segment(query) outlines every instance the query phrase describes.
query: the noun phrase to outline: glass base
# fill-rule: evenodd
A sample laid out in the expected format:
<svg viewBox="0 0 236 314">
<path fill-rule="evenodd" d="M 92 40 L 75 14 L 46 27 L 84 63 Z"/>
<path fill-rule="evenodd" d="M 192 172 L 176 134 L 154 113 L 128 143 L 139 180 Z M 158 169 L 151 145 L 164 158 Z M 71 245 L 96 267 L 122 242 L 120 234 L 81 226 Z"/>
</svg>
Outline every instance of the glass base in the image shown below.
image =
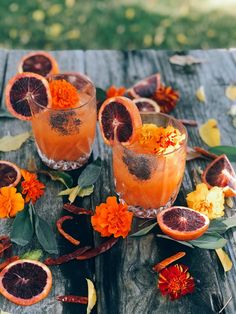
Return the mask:
<svg viewBox="0 0 236 314">
<path fill-rule="evenodd" d="M 61 170 L 66 171 L 73 170 L 77 169 L 81 167 L 88 161 L 90 154 L 85 155 L 79 158 L 78 160 L 74 161 L 69 161 L 65 160 L 55 161 L 52 159 L 48 159 L 41 151 L 37 145 L 36 146 L 37 150 L 40 157 L 43 162 L 44 163 L 49 167 L 55 170 Z"/>
<path fill-rule="evenodd" d="M 167 204 L 159 208 L 153 208 L 143 209 L 142 207 L 138 206 L 134 206 L 130 205 L 128 208 L 130 209 L 128 210 L 134 213 L 134 214 L 137 218 L 150 219 L 155 219 L 157 216 L 158 212 L 159 212 L 164 209 L 171 207 L 174 202 L 174 199 L 171 199 Z"/>
</svg>

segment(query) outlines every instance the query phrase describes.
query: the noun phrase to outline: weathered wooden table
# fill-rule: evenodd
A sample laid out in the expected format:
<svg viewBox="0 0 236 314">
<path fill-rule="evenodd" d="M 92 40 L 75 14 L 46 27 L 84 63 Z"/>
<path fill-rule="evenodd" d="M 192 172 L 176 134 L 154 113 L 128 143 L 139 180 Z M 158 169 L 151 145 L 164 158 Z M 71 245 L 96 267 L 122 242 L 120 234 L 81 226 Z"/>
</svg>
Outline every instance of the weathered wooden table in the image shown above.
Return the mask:
<svg viewBox="0 0 236 314">
<path fill-rule="evenodd" d="M 232 295 L 231 300 L 223 313 L 236 313 L 236 292 L 235 288 L 236 274 L 235 267 L 225 275 L 214 251 L 195 249 L 188 249 L 171 241 L 157 238 L 154 233 L 140 238 L 128 238 L 118 244 L 106 253 L 92 260 L 77 262 L 73 261 L 60 267 L 52 266 L 53 276 L 53 288 L 48 298 L 33 306 L 23 308 L 12 304 L 0 296 L 0 308 L 13 314 L 76 313 L 86 313 L 86 305 L 63 305 L 54 298 L 58 295 L 67 294 L 87 295 L 87 291 L 85 278 L 90 278 L 95 282 L 98 298 L 97 308 L 92 312 L 102 314 L 145 314 L 158 313 L 162 314 L 171 313 L 177 314 L 198 313 L 204 314 L 217 313 Z M 236 145 L 236 130 L 232 125 L 231 120 L 227 113 L 232 103 L 225 96 L 225 87 L 236 82 L 236 50 L 230 50 L 192 51 L 186 52 L 207 62 L 189 67 L 182 67 L 170 64 L 168 59 L 174 52 L 148 50 L 127 52 L 121 51 L 107 51 L 62 51 L 53 53 L 59 62 L 61 71 L 79 71 L 86 74 L 94 81 L 95 85 L 105 89 L 112 84 L 129 87 L 138 80 L 156 72 L 160 72 L 165 83 L 173 86 L 181 92 L 181 99 L 173 113 L 174 117 L 196 119 L 199 123 L 203 123 L 209 118 L 214 118 L 218 120 L 222 136 L 222 143 L 226 145 Z M 188 266 L 197 283 L 196 292 L 177 301 L 172 302 L 162 297 L 156 287 L 157 277 L 151 268 L 155 263 L 180 250 L 186 250 L 187 256 L 181 261 Z M 102 173 L 93 195 L 83 200 L 83 205 L 87 208 L 94 208 L 109 195 L 114 195 L 113 177 L 111 163 L 111 150 L 104 145 L 98 130 L 92 158 L 101 157 L 105 163 Z M 62 189 L 61 184 L 42 177 L 41 179 L 46 185 L 46 195 L 39 200 L 36 207 L 41 216 L 49 221 L 55 230 L 55 221 L 63 212 L 62 207 L 63 199 L 56 194 Z M 0 80 L 1 110 L 5 110 L 4 87 L 9 78 L 15 74 L 17 69 L 17 64 L 26 51 L 14 51 L 0 50 Z M 18 151 L 6 153 L 0 153 L 0 158 L 12 161 L 23 167 L 27 167 L 27 160 L 33 156 L 39 167 L 43 167 L 34 147 L 34 143 L 31 139 Z M 0 137 L 8 134 L 15 135 L 30 129 L 30 124 L 14 119 L 0 118 Z M 82 244 L 97 245 L 101 239 L 92 231 L 88 217 L 80 217 L 77 225 Z M 183 184 L 177 202 L 184 204 L 185 194 L 193 189 L 191 170 L 195 165 L 205 166 L 204 162 L 198 160 L 187 163 Z M 226 249 L 236 266 L 235 234 L 230 230 L 226 236 L 229 240 Z M 196 128 L 188 128 L 189 134 L 189 146 L 202 145 Z M 195 91 L 201 84 L 205 87 L 207 103 L 199 103 L 195 96 Z M 72 251 L 74 248 L 58 235 L 58 242 L 61 254 Z M 0 220 L 0 234 L 9 233 L 13 221 L 9 220 Z M 31 245 L 16 250 L 20 253 L 39 246 L 34 240 Z M 136 219 L 134 223 L 134 230 L 144 222 Z M 227 215 L 233 215 L 235 211 L 227 209 Z M 72 233 L 77 228 L 73 226 Z"/>
</svg>

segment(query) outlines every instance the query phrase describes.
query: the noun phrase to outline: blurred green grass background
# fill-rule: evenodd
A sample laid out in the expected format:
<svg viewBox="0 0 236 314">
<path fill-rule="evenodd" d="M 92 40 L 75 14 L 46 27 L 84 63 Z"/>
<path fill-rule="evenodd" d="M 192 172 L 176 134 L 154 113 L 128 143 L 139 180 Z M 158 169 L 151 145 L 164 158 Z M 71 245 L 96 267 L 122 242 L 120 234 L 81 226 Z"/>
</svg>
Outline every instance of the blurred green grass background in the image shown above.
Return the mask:
<svg viewBox="0 0 236 314">
<path fill-rule="evenodd" d="M 139 49 L 143 48 L 172 49 L 179 50 L 193 48 L 227 48 L 236 46 L 236 0 L 120 0 L 33 0 L 17 0 L 13 1 L 5 0 L 0 0 L 0 48 L 48 49 L 50 50 L 69 49 Z"/>
</svg>

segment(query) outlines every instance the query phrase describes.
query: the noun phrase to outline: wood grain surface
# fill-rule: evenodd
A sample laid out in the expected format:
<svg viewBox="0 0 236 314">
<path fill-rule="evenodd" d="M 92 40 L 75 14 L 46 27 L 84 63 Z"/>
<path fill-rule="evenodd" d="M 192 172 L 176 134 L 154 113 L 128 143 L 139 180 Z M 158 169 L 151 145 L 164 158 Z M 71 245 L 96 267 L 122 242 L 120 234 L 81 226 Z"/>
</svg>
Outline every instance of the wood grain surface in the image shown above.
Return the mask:
<svg viewBox="0 0 236 314">
<path fill-rule="evenodd" d="M 102 314 L 178 314 L 217 313 L 232 295 L 232 299 L 223 313 L 236 314 L 236 299 L 235 284 L 236 276 L 235 267 L 225 275 L 214 251 L 187 248 L 168 240 L 158 239 L 153 233 L 141 238 L 129 238 L 120 241 L 109 251 L 93 260 L 80 262 L 71 262 L 61 267 L 52 267 L 54 283 L 52 291 L 48 298 L 33 306 L 24 308 L 15 306 L 0 296 L 0 308 L 13 314 L 40 313 L 86 313 L 86 305 L 62 305 L 54 299 L 56 295 L 67 294 L 87 295 L 85 278 L 90 278 L 95 282 L 98 298 L 97 308 L 92 312 Z M 197 120 L 200 124 L 211 118 L 217 118 L 222 136 L 222 144 L 236 146 L 236 130 L 232 125 L 231 119 L 227 114 L 232 102 L 225 97 L 225 87 L 236 82 L 236 50 L 191 51 L 183 53 L 205 60 L 202 64 L 184 67 L 170 64 L 169 57 L 176 52 L 147 50 L 135 51 L 63 51 L 53 52 L 58 61 L 61 71 L 79 71 L 88 75 L 97 86 L 105 89 L 111 85 L 128 87 L 137 81 L 156 72 L 160 72 L 164 83 L 173 86 L 180 91 L 181 99 L 176 108 L 172 113 L 174 117 Z M 188 254 L 180 261 L 190 267 L 191 273 L 196 280 L 196 292 L 173 302 L 162 297 L 156 286 L 158 277 L 152 270 L 153 264 L 183 249 Z M 115 195 L 111 159 L 111 149 L 104 145 L 98 129 L 92 158 L 101 157 L 105 164 L 100 178 L 95 187 L 95 194 L 84 199 L 83 204 L 86 208 L 94 208 L 109 195 Z M 37 212 L 50 222 L 55 231 L 55 221 L 62 213 L 62 198 L 55 196 L 63 188 L 60 184 L 43 177 L 40 179 L 47 185 L 46 194 L 37 204 Z M 0 82 L 1 108 L 0 112 L 4 112 L 5 101 L 3 92 L 5 84 L 16 71 L 19 60 L 26 51 L 12 51 L 0 50 Z M 33 157 L 40 168 L 42 165 L 34 147 L 34 140 L 29 140 L 18 152 L 0 153 L 0 158 L 12 161 L 26 168 L 28 159 Z M 76 226 L 71 227 L 72 232 L 78 226 L 82 243 L 97 246 L 101 241 L 100 237 L 92 231 L 88 217 L 78 221 Z M 194 188 L 191 169 L 197 166 L 205 167 L 206 162 L 197 160 L 187 163 L 183 184 L 176 203 L 182 205 L 186 194 Z M 16 119 L 1 118 L 0 137 L 9 134 L 14 135 L 30 129 L 30 124 Z M 229 240 L 225 249 L 236 264 L 235 232 L 229 231 L 226 236 Z M 197 128 L 188 127 L 189 146 L 204 146 L 198 134 Z M 205 104 L 198 101 L 194 95 L 199 86 L 204 86 L 207 100 Z M 60 253 L 71 252 L 74 248 L 58 235 Z M 0 234 L 9 233 L 12 221 L 8 220 L 0 220 Z M 39 245 L 34 240 L 31 245 L 19 249 L 19 254 Z M 144 221 L 135 218 L 133 229 L 140 228 Z M 229 216 L 236 213 L 228 208 L 225 213 Z M 73 173 L 74 178 L 78 175 L 78 171 Z"/>
</svg>

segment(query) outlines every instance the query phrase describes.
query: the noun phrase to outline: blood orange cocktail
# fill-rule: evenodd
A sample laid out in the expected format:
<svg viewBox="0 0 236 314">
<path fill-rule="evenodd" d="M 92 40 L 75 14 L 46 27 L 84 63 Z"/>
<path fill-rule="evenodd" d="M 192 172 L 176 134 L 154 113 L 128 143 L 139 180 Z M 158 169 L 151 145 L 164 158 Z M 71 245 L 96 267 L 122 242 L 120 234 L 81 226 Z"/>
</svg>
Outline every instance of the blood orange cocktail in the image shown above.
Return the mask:
<svg viewBox="0 0 236 314">
<path fill-rule="evenodd" d="M 93 141 L 95 137 L 96 123 L 96 101 L 95 88 L 92 82 L 87 77 L 77 73 L 66 73 L 49 76 L 49 82 L 57 80 L 65 80 L 74 86 L 78 92 L 78 104 L 71 108 L 69 107 L 65 109 L 42 107 L 36 103 L 30 103 L 30 105 L 32 116 L 32 127 L 38 152 L 43 162 L 47 164 L 50 167 L 56 169 L 67 170 L 76 169 L 86 163 L 91 153 Z"/>
<path fill-rule="evenodd" d="M 146 139 L 149 141 L 151 136 L 148 132 L 149 128 L 160 127 L 162 132 L 166 132 L 171 129 L 174 135 L 170 132 L 167 134 L 169 138 L 165 140 L 162 133 L 157 140 L 166 143 L 166 148 L 157 152 L 154 144 L 154 151 L 150 151 L 149 147 L 142 141 L 142 146 L 137 139 L 129 145 L 123 145 L 116 139 L 113 146 L 113 168 L 116 190 L 119 195 L 131 208 L 137 216 L 144 217 L 150 217 L 156 214 L 159 209 L 165 208 L 171 206 L 175 200 L 179 191 L 183 176 L 185 167 L 187 134 L 183 125 L 175 119 L 167 115 L 156 113 L 158 114 L 141 114 L 143 125 L 147 126 L 145 132 Z M 168 146 L 168 141 L 173 139 L 177 133 L 178 139 L 177 143 L 174 147 Z"/>
</svg>

